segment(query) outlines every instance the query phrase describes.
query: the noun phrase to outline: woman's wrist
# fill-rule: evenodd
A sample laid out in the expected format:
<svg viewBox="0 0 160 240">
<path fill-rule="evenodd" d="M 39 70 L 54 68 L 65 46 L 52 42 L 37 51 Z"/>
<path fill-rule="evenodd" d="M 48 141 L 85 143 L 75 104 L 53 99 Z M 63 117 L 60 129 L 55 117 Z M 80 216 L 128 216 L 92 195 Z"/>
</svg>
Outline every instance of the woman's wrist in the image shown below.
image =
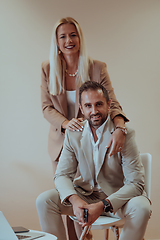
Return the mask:
<svg viewBox="0 0 160 240">
<path fill-rule="evenodd" d="M 124 135 L 127 135 L 127 131 L 126 127 L 123 127 L 117 126 L 116 129 L 120 129 Z"/>
<path fill-rule="evenodd" d="M 68 125 L 69 120 L 66 119 L 66 121 L 65 119 L 61 126 L 62 129 L 66 129 L 67 123 Z"/>
</svg>

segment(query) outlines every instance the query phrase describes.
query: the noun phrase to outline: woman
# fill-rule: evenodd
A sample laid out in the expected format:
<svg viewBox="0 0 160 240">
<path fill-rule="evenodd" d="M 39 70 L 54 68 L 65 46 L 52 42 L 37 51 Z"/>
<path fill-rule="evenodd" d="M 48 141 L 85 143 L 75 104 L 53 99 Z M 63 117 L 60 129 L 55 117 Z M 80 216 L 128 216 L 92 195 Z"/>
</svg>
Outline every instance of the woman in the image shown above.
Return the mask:
<svg viewBox="0 0 160 240">
<path fill-rule="evenodd" d="M 52 37 L 50 53 L 50 61 L 42 62 L 41 94 L 42 108 L 44 116 L 50 123 L 48 147 L 49 152 L 52 162 L 54 174 L 55 173 L 57 162 L 63 145 L 65 129 L 73 131 L 82 129 L 81 121 L 83 121 L 83 117 L 79 109 L 78 100 L 79 86 L 84 82 L 88 80 L 96 81 L 102 84 L 108 91 L 112 102 L 110 114 L 116 127 L 125 127 L 125 121 L 129 121 L 128 120 L 122 110 L 122 109 L 115 96 L 106 67 L 106 64 L 98 61 L 92 60 L 87 56 L 82 31 L 77 21 L 72 18 L 68 17 L 62 19 L 55 25 Z M 112 135 L 108 147 L 112 146 L 110 153 L 111 155 L 121 150 L 125 140 L 125 136 L 122 128 L 117 128 Z"/>
<path fill-rule="evenodd" d="M 106 67 L 106 64 L 101 62 L 90 59 L 87 55 L 82 31 L 77 21 L 72 18 L 68 17 L 62 19 L 55 25 L 52 37 L 50 53 L 50 60 L 42 63 L 42 73 L 41 94 L 42 108 L 44 116 L 50 123 L 49 139 L 48 143 L 49 153 L 52 161 L 53 169 L 53 173 L 55 173 L 58 161 L 61 151 L 64 139 L 65 129 L 68 129 L 72 131 L 82 131 L 82 125 L 83 117 L 80 111 L 78 103 L 79 88 L 83 82 L 88 81 L 86 80 L 96 81 L 102 84 L 108 91 L 112 101 L 110 113 L 114 123 L 117 128 L 112 135 L 109 143 L 107 147 L 110 148 L 110 155 L 120 151 L 123 147 L 125 139 L 124 128 L 125 130 L 125 121 L 128 121 L 122 110 L 122 109 L 115 96 Z"/>
</svg>

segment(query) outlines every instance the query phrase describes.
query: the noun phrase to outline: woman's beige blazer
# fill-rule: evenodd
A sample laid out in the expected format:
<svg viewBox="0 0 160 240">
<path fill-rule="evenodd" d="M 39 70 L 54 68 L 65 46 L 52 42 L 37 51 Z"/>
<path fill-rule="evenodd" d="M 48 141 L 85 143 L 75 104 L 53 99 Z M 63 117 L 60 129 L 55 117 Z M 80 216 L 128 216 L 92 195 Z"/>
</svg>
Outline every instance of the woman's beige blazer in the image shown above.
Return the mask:
<svg viewBox="0 0 160 240">
<path fill-rule="evenodd" d="M 49 89 L 49 79 L 50 65 L 48 60 L 42 63 L 41 86 L 41 99 L 43 115 L 47 120 L 50 124 L 50 127 L 48 143 L 48 150 L 50 156 L 53 162 L 58 158 L 61 151 L 64 139 L 64 134 L 61 130 L 61 126 L 63 122 L 67 119 L 67 103 L 66 92 L 62 94 L 54 96 L 50 94 Z M 110 114 L 112 119 L 118 115 L 122 115 L 127 122 L 128 120 L 122 110 L 122 108 L 117 100 L 115 95 L 112 86 L 108 72 L 107 73 L 107 68 L 105 63 L 93 59 L 93 64 L 90 64 L 89 74 L 91 81 L 95 81 L 101 84 L 108 90 L 109 96 L 112 101 L 111 105 Z M 79 89 L 77 86 L 76 91 L 75 116 L 75 118 L 82 117 L 79 107 Z"/>
</svg>

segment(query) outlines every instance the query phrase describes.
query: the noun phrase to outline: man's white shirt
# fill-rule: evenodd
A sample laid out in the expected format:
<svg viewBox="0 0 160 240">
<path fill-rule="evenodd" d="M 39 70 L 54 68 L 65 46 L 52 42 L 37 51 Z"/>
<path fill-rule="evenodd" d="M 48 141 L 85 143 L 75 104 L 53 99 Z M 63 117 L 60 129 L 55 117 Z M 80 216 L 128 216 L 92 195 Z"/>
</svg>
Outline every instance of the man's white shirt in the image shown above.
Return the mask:
<svg viewBox="0 0 160 240">
<path fill-rule="evenodd" d="M 88 129 L 91 142 L 92 146 L 92 152 L 94 168 L 94 177 L 95 175 L 94 183 L 95 183 L 94 187 L 94 191 L 101 191 L 101 189 L 97 182 L 97 169 L 99 169 L 99 147 L 101 138 L 103 134 L 104 128 L 107 123 L 109 119 L 109 115 L 108 117 L 104 123 L 96 130 L 96 134 L 98 139 L 95 143 L 94 139 L 88 120 L 86 124 L 87 124 L 87 129 Z M 104 150 L 105 152 L 105 149 Z"/>
</svg>

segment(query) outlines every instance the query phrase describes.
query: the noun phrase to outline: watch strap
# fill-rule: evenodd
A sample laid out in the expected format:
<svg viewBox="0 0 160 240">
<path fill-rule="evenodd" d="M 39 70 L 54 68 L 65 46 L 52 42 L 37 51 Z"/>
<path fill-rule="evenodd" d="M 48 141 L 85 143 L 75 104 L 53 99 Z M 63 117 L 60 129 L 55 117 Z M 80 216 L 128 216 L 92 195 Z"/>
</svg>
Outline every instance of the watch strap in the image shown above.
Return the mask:
<svg viewBox="0 0 160 240">
<path fill-rule="evenodd" d="M 110 204 L 109 203 L 109 202 L 104 199 L 100 201 L 102 201 L 103 202 L 104 206 L 104 212 L 109 212 L 111 208 Z"/>
</svg>

